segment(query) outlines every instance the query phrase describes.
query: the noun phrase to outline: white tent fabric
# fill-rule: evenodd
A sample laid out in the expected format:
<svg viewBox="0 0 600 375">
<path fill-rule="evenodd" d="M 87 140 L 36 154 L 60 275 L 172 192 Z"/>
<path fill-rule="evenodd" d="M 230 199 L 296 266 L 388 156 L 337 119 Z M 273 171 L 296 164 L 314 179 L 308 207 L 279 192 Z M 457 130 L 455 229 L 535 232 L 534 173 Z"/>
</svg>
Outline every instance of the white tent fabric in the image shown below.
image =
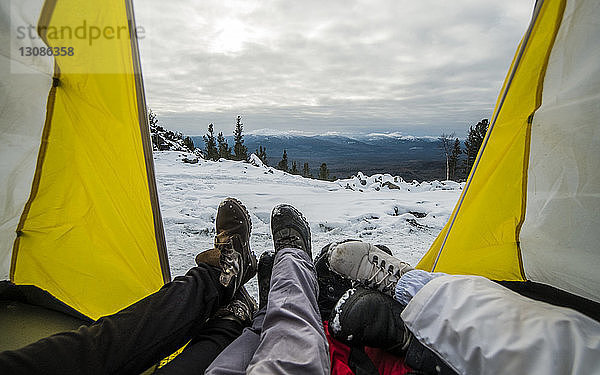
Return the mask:
<svg viewBox="0 0 600 375">
<path fill-rule="evenodd" d="M 578 295 L 600 302 L 600 275 L 597 260 L 600 247 L 600 142 L 600 3 L 596 1 L 567 1 L 560 28 L 551 52 L 543 85 L 542 104 L 535 113 L 532 126 L 525 221 L 519 234 L 525 274 L 529 280 L 545 283 Z"/>
<path fill-rule="evenodd" d="M 529 299 L 511 291 L 485 278 L 477 276 L 447 276 L 437 277 L 428 283 L 415 295 L 401 315 L 407 327 L 421 343 L 435 352 L 460 374 L 500 375 L 529 374 L 600 374 L 600 323 L 576 311 Z"/>
<path fill-rule="evenodd" d="M 37 19 L 28 19 L 33 15 L 39 15 L 44 0 L 0 1 L 0 104 L 0 162 L 0 175 L 10 177 L 0 180 L 0 270 L 0 280 L 8 280 L 13 245 L 16 235 L 15 230 L 30 193 L 35 172 L 36 162 L 46 115 L 46 104 L 52 81 L 54 63 L 52 57 L 42 56 L 21 56 L 20 47 L 46 47 L 40 38 L 19 37 L 11 38 L 11 34 L 18 33 L 18 27 L 37 26 Z"/>
</svg>

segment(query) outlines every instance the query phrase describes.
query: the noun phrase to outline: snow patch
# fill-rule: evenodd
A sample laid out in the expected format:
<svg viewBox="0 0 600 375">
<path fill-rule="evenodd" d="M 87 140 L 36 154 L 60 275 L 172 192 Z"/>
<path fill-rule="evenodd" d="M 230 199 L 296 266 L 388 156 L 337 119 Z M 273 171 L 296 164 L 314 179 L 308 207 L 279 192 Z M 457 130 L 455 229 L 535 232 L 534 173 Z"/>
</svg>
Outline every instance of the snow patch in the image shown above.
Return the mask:
<svg viewBox="0 0 600 375">
<path fill-rule="evenodd" d="M 342 328 L 340 320 L 340 316 L 342 312 L 343 306 L 347 299 L 355 293 L 356 289 L 353 288 L 346 291 L 338 301 L 334 308 L 335 315 L 333 321 L 330 326 L 335 334 L 339 334 L 341 332 Z M 347 339 L 351 341 L 351 336 Z"/>
<path fill-rule="evenodd" d="M 311 228 L 313 249 L 319 249 L 330 243 L 352 238 L 387 245 L 395 256 L 411 264 L 416 264 L 429 248 L 447 221 L 461 192 L 462 184 L 447 182 L 410 183 L 389 175 L 364 176 L 361 172 L 351 179 L 333 182 L 304 178 L 267 167 L 262 167 L 240 161 L 223 160 L 218 162 L 198 158 L 198 162 L 194 164 L 183 163 L 183 158 L 193 158 L 194 154 L 174 151 L 154 152 L 155 170 L 172 277 L 185 274 L 187 270 L 195 265 L 194 258 L 197 253 L 212 248 L 215 231 L 215 219 L 218 206 L 226 197 L 236 197 L 247 207 L 252 220 L 251 247 L 258 256 L 273 248 L 269 218 L 274 207 L 283 203 L 291 204 L 303 214 Z M 256 277 L 247 284 L 248 290 L 255 298 L 258 294 Z M 382 185 L 388 180 L 402 189 L 391 189 Z M 345 183 L 355 183 L 356 189 L 345 189 Z"/>
</svg>

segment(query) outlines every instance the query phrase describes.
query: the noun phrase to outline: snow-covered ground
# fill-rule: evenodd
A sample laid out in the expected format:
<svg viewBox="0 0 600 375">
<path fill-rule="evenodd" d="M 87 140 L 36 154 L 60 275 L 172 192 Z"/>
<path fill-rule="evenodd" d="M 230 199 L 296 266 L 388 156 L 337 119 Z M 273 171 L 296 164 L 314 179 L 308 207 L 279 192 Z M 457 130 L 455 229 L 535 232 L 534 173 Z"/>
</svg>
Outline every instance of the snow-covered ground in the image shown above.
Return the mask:
<svg viewBox="0 0 600 375">
<path fill-rule="evenodd" d="M 249 210 L 252 221 L 251 247 L 258 256 L 266 250 L 273 249 L 270 231 L 270 215 L 274 206 L 281 203 L 288 203 L 299 209 L 309 221 L 312 234 L 313 257 L 329 242 L 350 238 L 387 245 L 397 257 L 415 265 L 427 250 L 446 222 L 460 194 L 462 184 L 449 181 L 442 182 L 408 183 L 399 178 L 388 175 L 378 175 L 367 177 L 360 174 L 350 179 L 329 182 L 299 177 L 262 165 L 254 158 L 254 164 L 225 160 L 214 162 L 200 159 L 197 164 L 182 163 L 184 158 L 192 159 L 193 155 L 175 151 L 154 152 L 154 157 L 161 209 L 164 222 L 172 276 L 183 275 L 194 263 L 194 257 L 200 251 L 211 248 L 215 231 L 214 224 L 218 204 L 226 197 L 239 198 Z M 249 284 L 249 291 L 257 297 L 256 277 Z"/>
</svg>

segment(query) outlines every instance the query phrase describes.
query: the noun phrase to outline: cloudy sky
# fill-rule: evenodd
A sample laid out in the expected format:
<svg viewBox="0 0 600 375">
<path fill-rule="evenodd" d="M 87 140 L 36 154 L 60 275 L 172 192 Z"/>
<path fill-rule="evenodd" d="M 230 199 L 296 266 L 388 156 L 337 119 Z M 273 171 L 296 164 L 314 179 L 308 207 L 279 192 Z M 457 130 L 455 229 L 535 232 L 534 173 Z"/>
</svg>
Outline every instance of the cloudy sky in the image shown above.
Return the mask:
<svg viewBox="0 0 600 375">
<path fill-rule="evenodd" d="M 205 133 L 208 123 L 213 122 L 217 131 L 231 132 L 237 115 L 243 115 L 246 131 L 268 128 L 319 133 L 331 132 L 350 133 L 381 131 L 397 131 L 414 135 L 438 135 L 442 132 L 464 135 L 468 126 L 491 115 L 495 101 L 519 41 L 527 27 L 535 0 L 411 0 L 304 0 L 300 1 L 284 0 L 198 0 L 139 0 L 135 2 L 138 26 L 144 27 L 144 36 L 140 42 L 147 101 L 165 126 L 192 135 Z"/>
</svg>

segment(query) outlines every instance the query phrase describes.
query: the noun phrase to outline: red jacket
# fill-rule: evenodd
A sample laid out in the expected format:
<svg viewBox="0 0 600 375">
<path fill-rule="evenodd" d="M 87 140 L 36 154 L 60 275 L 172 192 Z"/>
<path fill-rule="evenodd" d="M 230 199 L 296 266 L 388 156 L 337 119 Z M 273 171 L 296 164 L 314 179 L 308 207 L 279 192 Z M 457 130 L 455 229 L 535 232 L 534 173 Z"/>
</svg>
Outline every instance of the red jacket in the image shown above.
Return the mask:
<svg viewBox="0 0 600 375">
<path fill-rule="evenodd" d="M 354 375 L 355 373 L 352 369 L 359 365 L 363 369 L 372 369 L 372 372 L 377 371 L 381 375 L 400 375 L 407 374 L 413 370 L 404 363 L 404 358 L 394 356 L 378 348 L 364 347 L 363 350 L 352 348 L 344 343 L 331 337 L 328 330 L 328 322 L 324 321 L 324 328 L 329 344 L 331 367 L 331 375 Z"/>
</svg>

